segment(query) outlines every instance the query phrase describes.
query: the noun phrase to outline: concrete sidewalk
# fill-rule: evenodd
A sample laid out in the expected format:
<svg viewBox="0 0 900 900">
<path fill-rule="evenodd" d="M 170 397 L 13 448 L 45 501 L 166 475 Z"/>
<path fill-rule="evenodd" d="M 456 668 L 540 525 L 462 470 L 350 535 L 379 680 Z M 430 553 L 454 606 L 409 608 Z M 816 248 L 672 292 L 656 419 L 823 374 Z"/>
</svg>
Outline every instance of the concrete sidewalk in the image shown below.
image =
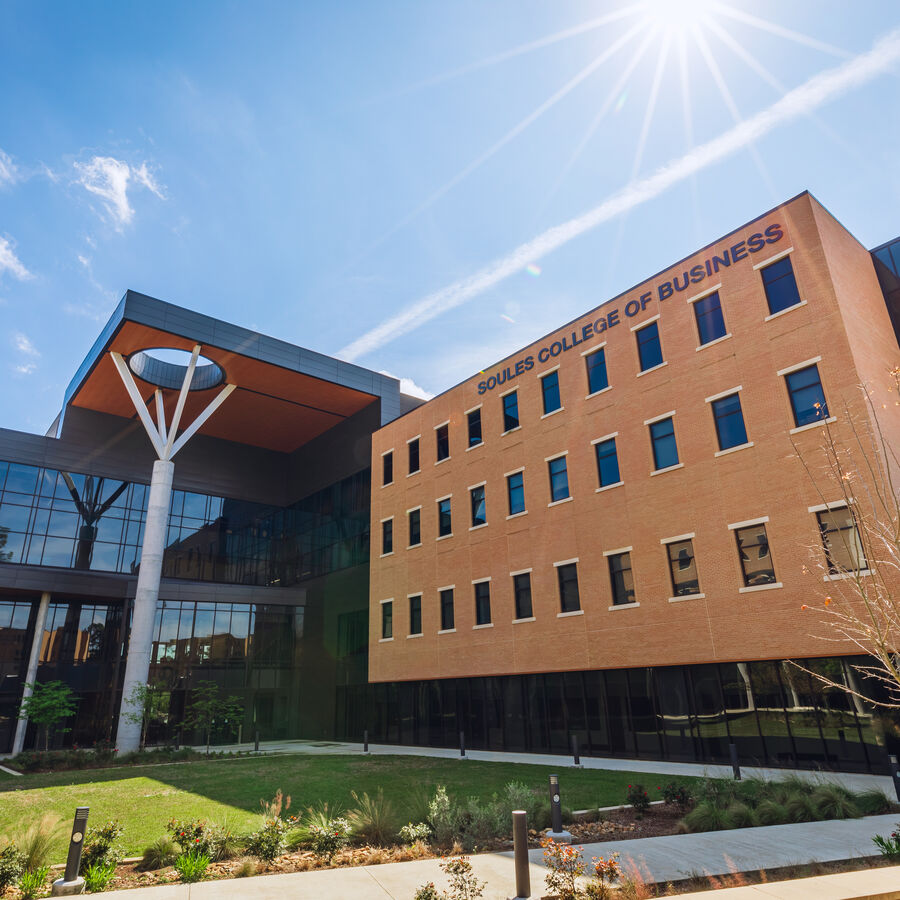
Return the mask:
<svg viewBox="0 0 900 900">
<path fill-rule="evenodd" d="M 621 864 L 632 860 L 647 881 L 677 880 L 696 874 L 717 874 L 874 855 L 875 849 L 871 839 L 876 834 L 888 835 L 894 828 L 897 816 L 889 815 L 853 820 L 818 822 L 588 844 L 583 847 L 585 860 L 619 851 Z M 361 898 L 411 900 L 418 886 L 433 880 L 439 888 L 447 885 L 435 859 L 400 863 L 323 870 L 183 885 L 170 885 L 104 893 L 104 897 L 137 900 L 209 900 L 213 898 L 279 900 L 286 896 L 311 900 L 357 900 Z M 487 882 L 484 900 L 505 900 L 515 893 L 514 865 L 511 853 L 490 853 L 471 857 L 476 876 Z M 543 854 L 539 849 L 530 851 L 532 895 L 539 898 L 544 892 Z"/>
</svg>

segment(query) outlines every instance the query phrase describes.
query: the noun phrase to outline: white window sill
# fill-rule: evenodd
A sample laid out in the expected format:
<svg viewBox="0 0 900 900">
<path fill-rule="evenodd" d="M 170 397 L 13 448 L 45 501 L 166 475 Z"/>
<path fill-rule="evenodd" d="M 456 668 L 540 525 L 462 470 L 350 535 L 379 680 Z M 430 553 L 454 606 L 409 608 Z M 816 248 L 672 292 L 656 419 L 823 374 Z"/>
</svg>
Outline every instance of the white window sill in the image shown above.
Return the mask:
<svg viewBox="0 0 900 900">
<path fill-rule="evenodd" d="M 475 444 L 470 445 L 465 448 L 465 452 L 476 449 L 480 447 L 484 446 L 484 441 L 482 440 Z"/>
<path fill-rule="evenodd" d="M 468 530 L 471 531 L 479 530 L 488 527 L 488 523 L 486 522 L 478 525 L 470 526 Z"/>
<path fill-rule="evenodd" d="M 647 369 L 638 372 L 636 377 L 640 377 L 642 376 L 660 369 L 668 365 L 668 361 L 663 361 L 663 362 Z"/>
<path fill-rule="evenodd" d="M 523 511 L 508 515 L 506 517 L 507 520 L 518 518 L 527 515 L 528 511 L 524 509 Z"/>
<path fill-rule="evenodd" d="M 720 457 L 742 450 L 750 448 L 754 446 L 754 442 L 750 441 L 742 444 L 731 447 L 715 452 L 714 457 Z"/>
<path fill-rule="evenodd" d="M 537 621 L 535 620 L 537 619 L 533 616 L 529 617 L 526 617 L 512 620 L 512 624 L 518 624 Z"/>
<path fill-rule="evenodd" d="M 755 592 L 782 588 L 783 584 L 779 582 L 773 582 L 771 583 L 767 583 L 756 585 L 746 586 L 739 589 L 739 593 L 743 594 Z"/>
<path fill-rule="evenodd" d="M 421 468 L 418 469 L 408 473 L 405 478 L 408 478 L 421 473 Z"/>
<path fill-rule="evenodd" d="M 854 578 L 867 576 L 873 574 L 869 568 L 856 571 L 841 572 L 824 576 L 823 580 L 827 582 L 850 579 Z"/>
<path fill-rule="evenodd" d="M 557 614 L 557 618 L 562 618 L 585 615 L 583 609 L 578 610 L 565 612 L 561 612 Z"/>
<path fill-rule="evenodd" d="M 552 507 L 557 506 L 561 504 L 566 503 L 574 499 L 571 495 L 570 496 L 548 503 L 548 507 Z"/>
<path fill-rule="evenodd" d="M 394 640 L 393 636 L 388 638 L 383 638 L 379 639 L 379 643 L 384 643 L 393 641 Z"/>
<path fill-rule="evenodd" d="M 501 437 L 511 434 L 519 430 L 521 430 L 521 425 L 517 426 L 501 433 Z"/>
<path fill-rule="evenodd" d="M 415 544 L 408 545 L 407 549 L 413 549 L 418 548 L 422 546 L 422 542 L 421 541 Z"/>
<path fill-rule="evenodd" d="M 608 607 L 609 611 L 621 610 L 626 609 L 636 608 L 640 606 L 640 602 L 638 601 L 628 603 L 624 604 L 615 604 Z"/>
<path fill-rule="evenodd" d="M 732 333 L 727 333 L 727 334 L 701 345 L 696 348 L 696 352 L 698 352 L 712 346 L 720 343 L 732 337 Z"/>
<path fill-rule="evenodd" d="M 494 627 L 492 622 L 488 623 L 472 626 L 472 629 L 475 630 L 485 629 Z"/>
<path fill-rule="evenodd" d="M 585 396 L 586 401 L 587 400 L 598 396 L 611 390 L 613 385 L 609 385 L 606 387 L 598 390 Z"/>
<path fill-rule="evenodd" d="M 668 598 L 668 602 L 671 603 L 693 600 L 705 599 L 705 593 L 696 593 L 694 594 L 689 594 Z"/>
<path fill-rule="evenodd" d="M 595 489 L 595 493 L 599 493 L 614 489 L 624 484 L 624 481 L 618 481 L 618 482 Z"/>
<path fill-rule="evenodd" d="M 776 313 L 766 316 L 763 321 L 768 322 L 795 310 L 807 305 L 807 300 L 801 300 L 800 302 L 784 309 Z"/>
<path fill-rule="evenodd" d="M 447 634 L 456 633 L 456 627 L 449 629 L 443 629 L 438 631 L 437 634 L 441 635 L 443 634 Z"/>
<path fill-rule="evenodd" d="M 790 429 L 789 434 L 795 434 L 836 422 L 837 418 L 835 416 L 831 416 L 823 420 L 820 420 Z"/>
<path fill-rule="evenodd" d="M 684 467 L 684 463 L 678 463 L 678 464 L 660 469 L 654 470 L 650 472 L 651 476 L 655 476 L 661 474 L 679 469 Z"/>
<path fill-rule="evenodd" d="M 421 638 L 424 636 L 422 632 L 418 632 L 420 633 L 410 634 L 405 637 L 408 639 Z"/>
<path fill-rule="evenodd" d="M 439 541 L 440 541 L 448 539 L 453 537 L 453 533 L 451 533 L 444 535 L 440 535 L 434 540 Z"/>
<path fill-rule="evenodd" d="M 379 558 L 386 558 L 394 555 L 394 551 L 391 551 L 386 553 L 382 553 Z"/>
<path fill-rule="evenodd" d="M 433 464 L 436 466 L 442 464 L 449 461 L 452 457 L 448 456 L 442 459 L 438 460 Z"/>
<path fill-rule="evenodd" d="M 383 488 L 393 485 L 394 482 L 392 480 L 391 482 L 385 483 L 380 486 Z"/>
<path fill-rule="evenodd" d="M 545 413 L 539 418 L 543 420 L 550 417 L 565 410 L 565 406 L 561 406 L 547 413 Z"/>
</svg>

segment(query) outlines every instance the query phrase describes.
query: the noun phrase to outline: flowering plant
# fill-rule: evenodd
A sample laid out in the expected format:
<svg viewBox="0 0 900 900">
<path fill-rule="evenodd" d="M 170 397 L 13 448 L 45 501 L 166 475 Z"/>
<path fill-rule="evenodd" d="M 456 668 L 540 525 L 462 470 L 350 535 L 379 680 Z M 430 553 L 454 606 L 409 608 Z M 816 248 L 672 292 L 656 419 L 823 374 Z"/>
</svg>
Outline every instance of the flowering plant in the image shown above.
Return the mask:
<svg viewBox="0 0 900 900">
<path fill-rule="evenodd" d="M 629 784 L 626 793 L 626 802 L 631 805 L 635 812 L 640 816 L 644 814 L 648 809 L 650 804 L 649 795 L 642 784 Z"/>
<path fill-rule="evenodd" d="M 347 819 L 340 817 L 328 821 L 322 824 L 313 824 L 309 825 L 310 844 L 315 855 L 330 862 L 334 855 L 348 844 L 351 831 L 351 826 Z"/>
<path fill-rule="evenodd" d="M 587 893 L 590 900 L 608 900 L 611 896 L 613 882 L 617 881 L 621 874 L 620 867 L 618 861 L 619 854 L 615 852 L 607 858 L 601 857 L 593 857 L 592 862 L 593 879 L 588 886 Z"/>
<path fill-rule="evenodd" d="M 586 867 L 582 855 L 581 848 L 559 843 L 548 838 L 540 844 L 544 849 L 545 863 L 549 870 L 545 880 L 548 889 L 559 896 L 560 900 L 577 900 L 579 894 L 577 879 L 585 874 Z"/>
<path fill-rule="evenodd" d="M 889 838 L 885 838 L 880 835 L 876 835 L 872 839 L 883 856 L 894 861 L 900 859 L 900 823 L 897 823 Z"/>
</svg>

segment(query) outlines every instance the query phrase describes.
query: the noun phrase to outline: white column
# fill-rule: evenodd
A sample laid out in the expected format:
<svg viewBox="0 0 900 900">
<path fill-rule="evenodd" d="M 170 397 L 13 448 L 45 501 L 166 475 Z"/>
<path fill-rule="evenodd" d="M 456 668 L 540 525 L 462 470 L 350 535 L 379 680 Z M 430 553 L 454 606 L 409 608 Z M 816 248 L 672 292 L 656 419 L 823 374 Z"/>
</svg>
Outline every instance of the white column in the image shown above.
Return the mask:
<svg viewBox="0 0 900 900">
<path fill-rule="evenodd" d="M 140 713 L 140 708 L 132 706 L 130 699 L 135 686 L 147 684 L 149 671 L 155 617 L 160 584 L 163 556 L 165 549 L 174 470 L 174 464 L 169 460 L 156 460 L 153 466 L 136 593 L 133 605 L 132 621 L 128 645 L 122 699 L 116 737 L 116 747 L 121 754 L 139 749 L 142 723 L 129 721 L 125 714 L 129 712 Z"/>
<path fill-rule="evenodd" d="M 50 598 L 50 593 L 45 592 L 41 595 L 34 627 L 34 633 L 29 657 L 22 697 L 23 702 L 33 693 L 31 686 L 35 681 L 40 657 Z M 12 748 L 12 756 L 17 755 L 22 751 L 28 722 L 26 718 L 20 716 L 18 720 Z"/>
</svg>

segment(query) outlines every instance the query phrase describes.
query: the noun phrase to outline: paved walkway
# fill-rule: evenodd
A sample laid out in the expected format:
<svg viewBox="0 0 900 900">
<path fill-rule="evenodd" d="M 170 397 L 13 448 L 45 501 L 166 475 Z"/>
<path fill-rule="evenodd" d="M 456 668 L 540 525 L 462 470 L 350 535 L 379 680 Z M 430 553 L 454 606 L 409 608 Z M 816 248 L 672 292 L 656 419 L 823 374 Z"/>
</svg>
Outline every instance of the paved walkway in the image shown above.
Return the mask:
<svg viewBox="0 0 900 900">
<path fill-rule="evenodd" d="M 679 835 L 583 845 L 585 859 L 619 850 L 622 864 L 631 859 L 647 881 L 675 880 L 695 874 L 724 874 L 737 870 L 751 870 L 872 855 L 874 848 L 871 839 L 875 833 L 886 835 L 893 830 L 897 816 L 891 815 L 859 819 L 752 828 L 704 834 Z M 281 900 L 284 896 L 314 900 L 368 900 L 411 900 L 418 887 L 431 880 L 440 888 L 446 884 L 435 859 L 408 862 L 257 877 L 187 885 L 171 885 L 105 893 L 103 897 L 133 900 L 244 900 Z M 512 853 L 490 853 L 471 857 L 477 876 L 486 881 L 485 900 L 504 900 L 514 894 L 515 880 Z M 539 897 L 543 894 L 545 870 L 542 866 L 542 850 L 530 850 L 532 895 Z"/>
</svg>

